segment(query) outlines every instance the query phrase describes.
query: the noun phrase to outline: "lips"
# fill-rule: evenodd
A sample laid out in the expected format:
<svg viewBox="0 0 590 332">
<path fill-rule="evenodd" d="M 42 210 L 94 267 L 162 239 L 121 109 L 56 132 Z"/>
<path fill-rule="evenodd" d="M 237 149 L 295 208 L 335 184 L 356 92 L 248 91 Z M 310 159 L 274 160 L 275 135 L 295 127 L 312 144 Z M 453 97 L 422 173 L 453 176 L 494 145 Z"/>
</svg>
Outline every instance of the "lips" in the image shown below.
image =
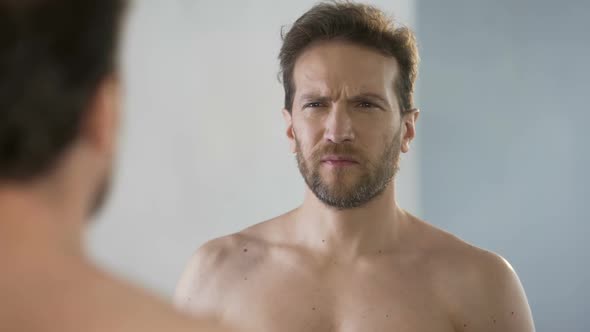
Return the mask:
<svg viewBox="0 0 590 332">
<path fill-rule="evenodd" d="M 356 164 L 358 164 L 358 161 L 354 158 L 350 156 L 334 155 L 330 155 L 323 157 L 321 160 L 322 163 L 334 166 L 348 166 Z"/>
</svg>

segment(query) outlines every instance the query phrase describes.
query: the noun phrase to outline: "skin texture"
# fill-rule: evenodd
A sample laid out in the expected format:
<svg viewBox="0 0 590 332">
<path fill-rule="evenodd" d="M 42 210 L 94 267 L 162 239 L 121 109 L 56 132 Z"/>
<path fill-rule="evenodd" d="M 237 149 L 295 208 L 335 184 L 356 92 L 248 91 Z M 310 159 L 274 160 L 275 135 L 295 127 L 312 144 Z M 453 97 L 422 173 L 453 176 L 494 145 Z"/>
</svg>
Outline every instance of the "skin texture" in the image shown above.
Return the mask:
<svg viewBox="0 0 590 332">
<path fill-rule="evenodd" d="M 301 207 L 232 235 L 210 241 L 196 251 L 178 285 L 175 299 L 176 305 L 190 313 L 212 316 L 220 320 L 260 331 L 466 331 L 529 332 L 535 330 L 525 294 L 516 274 L 507 261 L 497 255 L 475 247 L 411 215 L 396 204 L 393 178 L 380 194 L 356 208 L 340 208 L 324 203 L 308 187 Z M 291 151 L 317 171 L 327 190 L 340 195 L 352 193 L 372 164 L 376 166 L 390 143 L 395 141 L 399 153 L 409 152 L 418 116 L 417 109 L 400 112 L 393 83 L 398 74 L 398 62 L 373 50 L 342 41 L 330 41 L 312 45 L 297 58 L 294 73 L 296 91 L 292 111 L 283 111 Z M 348 156 L 358 162 L 344 165 L 325 162 L 313 165 L 314 152 L 333 145 L 350 145 Z M 395 169 L 397 162 L 394 152 L 388 162 Z M 380 98 L 367 98 L 368 93 Z"/>
<path fill-rule="evenodd" d="M 82 127 L 80 136 L 64 153 L 56 166 L 46 174 L 29 182 L 0 181 L 0 331 L 49 332 L 109 331 L 113 332 L 186 331 L 227 331 L 212 321 L 196 320 L 177 312 L 173 306 L 147 293 L 96 268 L 86 256 L 83 243 L 83 236 L 90 213 L 98 208 L 99 196 L 104 195 L 111 169 L 115 148 L 118 123 L 119 84 L 116 78 L 108 77 L 99 87 L 92 101 Z"/>
</svg>

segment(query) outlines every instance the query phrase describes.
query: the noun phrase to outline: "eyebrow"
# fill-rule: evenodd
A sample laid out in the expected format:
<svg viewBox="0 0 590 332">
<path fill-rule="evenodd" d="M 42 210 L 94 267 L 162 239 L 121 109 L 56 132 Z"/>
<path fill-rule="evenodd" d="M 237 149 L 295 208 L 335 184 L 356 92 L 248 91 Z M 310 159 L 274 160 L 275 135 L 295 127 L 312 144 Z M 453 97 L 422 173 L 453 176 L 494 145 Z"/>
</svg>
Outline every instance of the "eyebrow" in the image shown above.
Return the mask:
<svg viewBox="0 0 590 332">
<path fill-rule="evenodd" d="M 389 105 L 389 102 L 385 98 L 378 94 L 372 93 L 361 93 L 350 98 L 349 101 L 357 101 L 365 99 L 369 99 L 376 100 L 386 105 Z M 326 96 L 322 96 L 316 93 L 306 93 L 300 96 L 300 100 L 304 101 L 308 101 L 313 100 L 313 101 L 322 102 L 328 101 L 332 98 Z"/>
<path fill-rule="evenodd" d="M 321 94 L 313 93 L 307 93 L 300 96 L 302 97 L 298 98 L 302 101 L 309 101 L 314 100 L 312 101 L 322 102 L 329 101 L 330 99 L 330 97 L 324 96 L 319 95 Z"/>
<path fill-rule="evenodd" d="M 389 106 L 389 103 L 385 98 L 378 94 L 372 93 L 362 93 L 360 94 L 352 97 L 351 100 L 353 101 L 357 101 L 361 100 L 366 99 L 376 100 L 382 103 L 386 106 Z"/>
</svg>

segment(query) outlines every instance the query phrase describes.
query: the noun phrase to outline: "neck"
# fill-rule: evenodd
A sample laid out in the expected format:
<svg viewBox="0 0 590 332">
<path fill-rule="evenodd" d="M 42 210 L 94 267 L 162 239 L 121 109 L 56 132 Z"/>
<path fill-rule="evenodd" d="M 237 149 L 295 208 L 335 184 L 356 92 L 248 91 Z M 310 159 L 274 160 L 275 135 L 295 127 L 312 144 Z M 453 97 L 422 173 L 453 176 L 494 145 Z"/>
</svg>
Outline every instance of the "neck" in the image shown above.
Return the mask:
<svg viewBox="0 0 590 332">
<path fill-rule="evenodd" d="M 308 189 L 302 206 L 295 211 L 295 233 L 298 241 L 302 244 L 338 257 L 347 258 L 354 258 L 359 256 L 384 253 L 394 250 L 397 243 L 401 223 L 405 218 L 406 213 L 396 205 L 393 180 L 381 194 L 359 208 L 340 210 L 326 206 Z"/>
<path fill-rule="evenodd" d="M 18 259 L 18 257 L 24 258 L 26 262 L 42 262 L 42 259 L 31 260 L 27 257 L 51 257 L 56 255 L 65 256 L 83 256 L 83 250 L 81 241 L 83 229 L 84 209 L 75 209 L 79 205 L 80 195 L 67 195 L 62 191 L 53 189 L 49 190 L 45 185 L 15 186 L 1 186 L 0 191 L 0 248 L 0 255 L 7 254 L 8 258 Z"/>
</svg>

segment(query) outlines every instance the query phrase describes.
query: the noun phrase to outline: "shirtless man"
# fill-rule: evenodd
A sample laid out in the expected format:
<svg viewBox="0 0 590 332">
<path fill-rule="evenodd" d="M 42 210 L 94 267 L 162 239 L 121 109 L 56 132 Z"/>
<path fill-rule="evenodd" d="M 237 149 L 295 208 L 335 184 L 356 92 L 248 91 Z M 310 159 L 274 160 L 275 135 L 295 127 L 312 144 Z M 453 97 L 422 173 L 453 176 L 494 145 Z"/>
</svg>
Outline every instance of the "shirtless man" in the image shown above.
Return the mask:
<svg viewBox="0 0 590 332">
<path fill-rule="evenodd" d="M 119 89 L 115 60 L 116 46 L 125 3 L 121 0 L 0 0 L 0 332 L 123 332 L 222 331 L 210 322 L 196 321 L 177 312 L 171 305 L 101 271 L 90 262 L 85 253 L 83 239 L 87 219 L 97 210 L 105 197 L 114 154 L 118 119 Z"/>
<path fill-rule="evenodd" d="M 506 261 L 497 255 L 475 247 L 411 215 L 396 204 L 394 184 L 400 153 L 407 153 L 414 137 L 418 112 L 413 105 L 412 92 L 417 72 L 418 56 L 414 36 L 407 28 L 397 27 L 376 8 L 360 4 L 332 2 L 317 5 L 298 19 L 284 38 L 280 56 L 286 98 L 283 112 L 288 140 L 308 187 L 301 207 L 235 234 L 208 242 L 197 251 L 179 282 L 175 298 L 178 306 L 192 313 L 216 315 L 219 319 L 263 332 L 390 331 L 418 331 L 429 332 L 466 331 L 527 332 L 534 331 L 532 316 L 522 287 L 514 271 Z"/>
</svg>

